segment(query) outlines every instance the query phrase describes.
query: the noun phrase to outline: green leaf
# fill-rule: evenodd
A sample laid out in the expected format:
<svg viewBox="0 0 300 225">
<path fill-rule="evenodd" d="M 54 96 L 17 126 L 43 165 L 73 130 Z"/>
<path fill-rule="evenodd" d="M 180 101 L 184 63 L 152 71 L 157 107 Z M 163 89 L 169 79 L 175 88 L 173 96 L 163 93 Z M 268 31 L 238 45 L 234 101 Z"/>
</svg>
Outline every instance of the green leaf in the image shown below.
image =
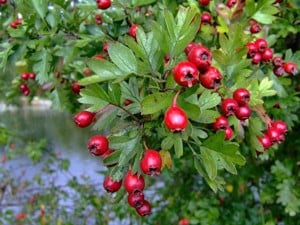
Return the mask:
<svg viewBox="0 0 300 225">
<path fill-rule="evenodd" d="M 205 169 L 210 179 L 213 180 L 216 178 L 217 174 L 217 162 L 212 155 L 210 150 L 204 147 L 202 147 L 200 148 L 201 156 L 203 163 Z"/>
<path fill-rule="evenodd" d="M 217 93 L 207 90 L 205 90 L 201 95 L 199 99 L 199 105 L 201 110 L 211 109 L 211 108 L 215 107 L 220 104 L 221 100 L 221 98 Z"/>
<path fill-rule="evenodd" d="M 279 12 L 277 8 L 274 5 L 274 0 L 271 0 L 259 1 L 256 3 L 255 4 L 253 0 L 250 0 L 246 2 L 246 11 L 250 17 L 251 17 L 257 21 L 258 22 L 264 24 L 271 24 L 276 18 L 277 17 L 273 16 Z"/>
<path fill-rule="evenodd" d="M 156 2 L 156 0 L 133 0 L 132 3 L 134 7 L 146 5 Z"/>
<path fill-rule="evenodd" d="M 181 136 L 178 133 L 177 135 L 173 135 L 175 136 L 174 139 L 174 148 L 176 157 L 180 158 L 183 154 L 183 144 Z"/>
<path fill-rule="evenodd" d="M 109 165 L 113 164 L 118 163 L 119 159 L 120 156 L 122 151 L 118 150 L 119 151 L 115 151 L 103 160 L 103 162 L 105 165 Z"/>
<path fill-rule="evenodd" d="M 48 1 L 42 0 L 31 0 L 31 2 L 33 6 L 33 7 L 40 17 L 44 20 L 45 17 L 47 12 L 48 7 L 47 2 Z"/>
<path fill-rule="evenodd" d="M 161 110 L 165 109 L 170 106 L 173 98 L 174 94 L 173 92 L 157 92 L 153 94 L 146 96 L 142 101 L 142 110 L 141 110 L 143 115 L 152 114 L 153 114 L 160 111 Z"/>
<path fill-rule="evenodd" d="M 206 124 L 213 123 L 220 114 L 219 112 L 212 110 L 202 110 L 200 114 L 200 116 L 197 121 L 197 122 Z"/>
<path fill-rule="evenodd" d="M 137 61 L 131 49 L 120 43 L 109 43 L 108 52 L 110 58 L 117 67 L 122 71 L 127 74 L 132 74 L 137 73 Z"/>
<path fill-rule="evenodd" d="M 166 137 L 162 140 L 161 145 L 161 149 L 169 150 L 170 149 L 173 147 L 174 143 L 173 135 L 171 135 Z"/>
<path fill-rule="evenodd" d="M 49 73 L 51 66 L 52 59 L 52 55 L 50 53 L 47 49 L 44 48 L 40 51 L 38 51 L 33 54 L 32 59 L 36 63 L 33 65 L 33 69 L 37 75 L 36 79 L 37 79 L 40 84 L 42 84 L 48 81 L 49 81 Z"/>
<path fill-rule="evenodd" d="M 89 111 L 95 111 L 101 109 L 105 106 L 109 104 L 110 100 L 110 98 L 106 92 L 98 85 L 91 85 L 91 86 L 84 88 L 82 88 L 82 90 L 80 92 L 81 97 L 78 100 L 80 103 L 90 105 Z"/>
</svg>

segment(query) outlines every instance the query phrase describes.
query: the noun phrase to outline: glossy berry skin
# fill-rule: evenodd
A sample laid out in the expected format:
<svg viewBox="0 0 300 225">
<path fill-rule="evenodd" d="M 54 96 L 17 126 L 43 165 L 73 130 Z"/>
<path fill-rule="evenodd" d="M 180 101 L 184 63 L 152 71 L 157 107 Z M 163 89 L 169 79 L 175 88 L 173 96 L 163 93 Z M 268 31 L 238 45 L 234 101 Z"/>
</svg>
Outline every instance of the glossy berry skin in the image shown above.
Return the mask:
<svg viewBox="0 0 300 225">
<path fill-rule="evenodd" d="M 102 10 L 109 8 L 111 5 L 111 0 L 97 0 L 96 3 L 97 3 L 97 7 L 100 9 L 104 9 Z"/>
<path fill-rule="evenodd" d="M 175 81 L 180 85 L 186 87 L 191 87 L 198 82 L 199 76 L 199 72 L 196 66 L 192 63 L 188 61 L 181 61 L 183 62 L 179 62 L 174 68 L 173 75 Z"/>
<path fill-rule="evenodd" d="M 276 66 L 273 70 L 273 72 L 276 76 L 280 77 L 284 75 L 285 73 L 285 71 L 283 67 L 281 66 L 277 67 Z"/>
<path fill-rule="evenodd" d="M 21 83 L 19 86 L 19 88 L 23 93 L 24 91 L 29 89 L 28 85 L 26 83 Z"/>
<path fill-rule="evenodd" d="M 95 121 L 95 114 L 94 112 L 84 111 L 86 110 L 82 111 L 78 113 L 74 116 L 74 121 L 77 126 L 83 128 L 88 126 Z"/>
<path fill-rule="evenodd" d="M 6 4 L 7 2 L 7 0 L 0 0 L 0 4 Z"/>
<path fill-rule="evenodd" d="M 287 74 L 292 75 L 296 75 L 298 72 L 297 65 L 295 63 L 291 62 L 287 62 L 283 64 L 284 69 Z"/>
<path fill-rule="evenodd" d="M 77 83 L 79 82 L 74 82 L 72 83 L 72 87 L 71 87 L 73 92 L 76 94 L 79 94 L 82 87 L 82 86 Z"/>
<path fill-rule="evenodd" d="M 221 104 L 221 108 L 223 115 L 227 116 L 227 117 L 235 114 L 235 113 L 239 106 L 238 105 L 237 101 L 233 99 L 229 98 L 225 99 L 224 99 Z"/>
<path fill-rule="evenodd" d="M 150 203 L 146 200 L 144 200 L 141 206 L 137 208 L 136 207 L 136 212 L 141 216 L 146 216 L 150 214 L 151 212 L 151 207 Z"/>
<path fill-rule="evenodd" d="M 130 206 L 134 208 L 140 208 L 143 204 L 144 200 L 144 196 L 143 192 L 139 191 L 135 192 L 133 192 L 129 194 L 128 193 L 127 201 Z"/>
<path fill-rule="evenodd" d="M 30 74 L 29 72 L 28 78 L 34 80 L 35 80 L 36 76 L 37 75 L 33 72 L 31 72 Z"/>
<path fill-rule="evenodd" d="M 262 53 L 268 48 L 268 44 L 266 40 L 262 38 L 258 38 L 255 42 L 255 44 L 257 47 L 259 52 Z"/>
<path fill-rule="evenodd" d="M 198 45 L 194 42 L 190 42 L 185 48 L 184 51 L 186 55 L 188 55 L 191 49 L 195 47 L 196 46 Z"/>
<path fill-rule="evenodd" d="M 247 105 L 242 106 L 238 107 L 235 113 L 235 116 L 240 120 L 246 120 L 246 119 L 250 118 L 251 114 L 251 110 L 249 106 Z"/>
<path fill-rule="evenodd" d="M 101 156 L 102 160 L 104 160 L 116 151 L 112 149 L 108 149 L 108 150 L 104 152 Z M 118 164 L 116 163 L 112 163 L 110 164 L 104 164 L 108 167 L 112 167 Z"/>
<path fill-rule="evenodd" d="M 272 63 L 274 67 L 281 67 L 283 64 L 283 60 L 280 56 L 276 56 L 272 59 Z"/>
<path fill-rule="evenodd" d="M 134 38 L 135 40 L 136 38 L 136 34 L 138 27 L 138 25 L 136 24 L 132 24 L 130 27 L 128 32 L 130 36 Z"/>
<path fill-rule="evenodd" d="M 230 8 L 232 8 L 237 2 L 237 0 L 228 0 L 226 5 Z"/>
<path fill-rule="evenodd" d="M 214 90 L 218 89 L 221 84 L 222 76 L 218 69 L 212 66 L 203 74 L 201 74 L 200 73 L 199 78 L 201 85 L 208 89 L 214 89 Z"/>
<path fill-rule="evenodd" d="M 274 127 L 269 127 L 266 131 L 266 133 L 265 133 L 270 139 L 272 144 L 278 143 L 280 142 L 282 138 L 280 137 L 281 133 L 279 130 Z"/>
<path fill-rule="evenodd" d="M 198 0 L 199 4 L 203 6 L 207 6 L 210 2 L 210 0 Z"/>
<path fill-rule="evenodd" d="M 201 24 L 211 24 L 211 19 L 212 21 L 211 14 L 207 12 L 203 12 L 201 16 Z"/>
<path fill-rule="evenodd" d="M 254 57 L 254 56 L 258 51 L 258 49 L 255 43 L 250 42 L 246 44 L 247 48 L 248 51 L 247 52 L 247 57 L 250 58 Z"/>
<path fill-rule="evenodd" d="M 16 29 L 18 27 L 19 23 L 16 21 L 12 21 L 10 24 L 10 26 L 11 28 Z"/>
<path fill-rule="evenodd" d="M 287 133 L 288 129 L 288 128 L 287 124 L 283 121 L 279 120 L 275 120 L 277 121 L 272 121 L 271 126 L 275 128 L 282 134 L 283 134 Z"/>
<path fill-rule="evenodd" d="M 184 219 L 180 219 L 178 223 L 178 225 L 189 225 L 189 219 L 187 218 L 182 218 Z"/>
<path fill-rule="evenodd" d="M 269 149 L 272 145 L 271 139 L 270 139 L 268 135 L 264 134 L 264 136 L 260 137 L 258 137 L 259 142 L 260 142 L 265 150 Z"/>
<path fill-rule="evenodd" d="M 114 181 L 110 176 L 106 176 L 103 183 L 103 186 L 106 191 L 112 193 L 116 192 L 121 188 L 122 184 L 122 180 L 118 181 Z"/>
<path fill-rule="evenodd" d="M 213 124 L 213 129 L 216 131 L 222 129 L 227 129 L 225 128 L 229 127 L 229 123 L 226 117 L 222 116 L 219 116 Z"/>
<path fill-rule="evenodd" d="M 88 149 L 90 152 L 91 153 L 96 156 L 100 156 L 104 154 L 108 149 L 109 145 L 108 139 L 104 136 L 100 135 L 93 135 L 88 141 Z"/>
<path fill-rule="evenodd" d="M 228 126 L 225 130 L 225 138 L 226 140 L 230 140 L 233 136 L 234 133 L 233 132 L 232 128 Z"/>
<path fill-rule="evenodd" d="M 262 60 L 266 62 L 267 62 L 271 61 L 273 57 L 273 53 L 272 49 L 268 48 L 266 48 L 266 49 L 262 54 Z"/>
<path fill-rule="evenodd" d="M 29 73 L 27 72 L 23 72 L 20 77 L 21 77 L 22 80 L 28 80 L 29 78 Z"/>
<path fill-rule="evenodd" d="M 254 54 L 256 55 L 253 56 L 251 63 L 252 61 L 252 64 L 256 65 L 260 63 L 262 61 L 262 57 L 261 53 L 258 52 Z"/>
<path fill-rule="evenodd" d="M 181 132 L 185 130 L 188 124 L 188 118 L 184 110 L 179 107 L 175 104 L 172 104 L 167 110 L 165 113 L 164 120 L 165 126 L 172 132 Z"/>
<path fill-rule="evenodd" d="M 253 23 L 250 27 L 250 31 L 252 34 L 259 33 L 261 31 L 262 27 L 259 23 Z"/>
<path fill-rule="evenodd" d="M 201 45 L 197 45 L 193 47 L 188 54 L 188 61 L 189 61 L 197 66 L 196 67 L 201 71 L 199 72 L 203 72 L 207 71 L 210 66 L 212 62 L 212 54 L 209 50 L 209 49 Z"/>
<path fill-rule="evenodd" d="M 249 103 L 250 99 L 250 92 L 245 88 L 240 88 L 236 89 L 233 93 L 233 99 L 236 100 L 239 106 L 243 106 Z"/>
<path fill-rule="evenodd" d="M 94 56 L 95 59 L 102 60 L 107 58 L 105 56 L 100 54 L 97 54 Z"/>
<path fill-rule="evenodd" d="M 132 174 L 130 169 L 126 174 L 124 180 L 124 187 L 126 191 L 130 194 L 130 193 L 141 192 L 143 191 L 145 186 L 145 182 L 143 176 L 139 176 L 136 174 Z"/>
<path fill-rule="evenodd" d="M 159 175 L 161 171 L 162 165 L 162 159 L 158 151 L 150 149 L 147 149 L 145 152 L 143 157 L 140 162 L 140 167 L 143 173 L 151 176 L 155 175 Z"/>
</svg>

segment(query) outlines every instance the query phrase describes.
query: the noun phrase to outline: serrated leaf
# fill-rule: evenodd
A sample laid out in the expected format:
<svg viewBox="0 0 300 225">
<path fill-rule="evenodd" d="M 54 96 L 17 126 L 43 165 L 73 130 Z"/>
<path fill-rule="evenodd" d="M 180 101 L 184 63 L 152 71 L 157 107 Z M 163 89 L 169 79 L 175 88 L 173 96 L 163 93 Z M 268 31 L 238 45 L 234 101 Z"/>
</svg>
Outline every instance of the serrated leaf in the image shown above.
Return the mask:
<svg viewBox="0 0 300 225">
<path fill-rule="evenodd" d="M 201 158 L 205 169 L 210 179 L 213 180 L 216 178 L 217 174 L 217 162 L 213 157 L 210 150 L 204 147 L 201 147 L 200 150 L 201 154 Z"/>
<path fill-rule="evenodd" d="M 160 111 L 161 110 L 165 109 L 171 105 L 172 99 L 174 95 L 174 93 L 172 92 L 158 92 L 151 95 L 146 96 L 142 101 L 141 106 L 142 104 L 142 110 L 141 110 L 143 115 L 152 114 L 153 114 Z"/>
<path fill-rule="evenodd" d="M 166 167 L 165 166 L 170 169 L 172 169 L 172 164 L 173 166 L 171 155 L 169 151 L 168 150 L 164 150 L 164 149 L 160 151 L 159 152 L 162 159 L 162 168 Z"/>
<path fill-rule="evenodd" d="M 47 49 L 44 48 L 40 51 L 38 51 L 33 54 L 32 59 L 36 63 L 33 65 L 33 69 L 37 75 L 36 78 L 41 85 L 49 80 L 49 73 L 51 65 L 52 60 L 52 56 Z"/>
<path fill-rule="evenodd" d="M 201 95 L 199 99 L 199 105 L 201 110 L 211 109 L 211 108 L 215 107 L 220 104 L 221 100 L 221 98 L 217 93 L 207 90 L 205 90 Z"/>
<path fill-rule="evenodd" d="M 219 112 L 212 110 L 202 110 L 200 114 L 200 116 L 198 120 L 196 120 L 197 122 L 206 124 L 213 123 L 220 114 L 219 113 Z"/>
<path fill-rule="evenodd" d="M 162 140 L 161 144 L 161 148 L 164 149 L 168 150 L 172 148 L 174 144 L 174 142 L 173 135 L 170 135 L 166 137 Z"/>
</svg>

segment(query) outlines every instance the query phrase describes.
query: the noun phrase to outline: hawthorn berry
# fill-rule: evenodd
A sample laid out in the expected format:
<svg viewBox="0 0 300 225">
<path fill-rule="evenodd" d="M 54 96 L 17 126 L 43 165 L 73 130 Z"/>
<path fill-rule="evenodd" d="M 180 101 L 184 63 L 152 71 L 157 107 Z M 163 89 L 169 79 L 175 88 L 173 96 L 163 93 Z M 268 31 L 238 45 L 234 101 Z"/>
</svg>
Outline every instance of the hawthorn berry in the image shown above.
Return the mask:
<svg viewBox="0 0 300 225">
<path fill-rule="evenodd" d="M 188 61 L 189 61 L 197 66 L 196 67 L 201 71 L 199 72 L 203 72 L 207 71 L 210 66 L 212 62 L 212 54 L 209 50 L 209 49 L 202 45 L 198 44 L 197 44 L 189 51 L 188 56 Z"/>
<path fill-rule="evenodd" d="M 181 61 L 183 62 L 179 62 L 174 68 L 173 75 L 175 81 L 180 85 L 186 87 L 191 87 L 198 82 L 199 76 L 199 72 L 196 66 L 192 63 L 188 61 Z"/>
<path fill-rule="evenodd" d="M 245 88 L 240 88 L 236 89 L 233 93 L 233 99 L 237 101 L 238 105 L 242 106 L 248 104 L 248 103 L 250 100 L 250 92 Z"/>
<path fill-rule="evenodd" d="M 285 72 L 290 75 L 296 75 L 298 72 L 297 65 L 295 63 L 291 62 L 285 62 L 283 65 Z"/>
<path fill-rule="evenodd" d="M 12 21 L 10 24 L 10 26 L 11 28 L 16 29 L 18 27 L 19 23 L 16 21 Z"/>
<path fill-rule="evenodd" d="M 103 186 L 106 191 L 112 193 L 116 192 L 121 188 L 122 184 L 122 180 L 118 181 L 113 180 L 110 176 L 106 176 L 103 183 Z"/>
<path fill-rule="evenodd" d="M 136 39 L 136 34 L 138 27 L 138 25 L 136 24 L 132 24 L 129 29 L 128 34 L 135 39 Z"/>
<path fill-rule="evenodd" d="M 276 56 L 272 59 L 272 63 L 274 67 L 281 67 L 283 64 L 283 60 L 280 56 Z"/>
<path fill-rule="evenodd" d="M 288 130 L 288 126 L 287 125 L 284 121 L 280 120 L 275 120 L 277 121 L 272 121 L 271 126 L 277 129 L 281 134 L 285 134 Z"/>
<path fill-rule="evenodd" d="M 143 176 L 141 175 L 136 174 L 132 174 L 131 170 L 128 170 L 128 171 L 125 176 L 124 181 L 124 187 L 126 191 L 130 194 L 130 193 L 141 192 L 143 191 L 145 186 L 145 182 Z"/>
<path fill-rule="evenodd" d="M 216 131 L 220 129 L 226 129 L 229 125 L 229 123 L 226 117 L 222 116 L 219 116 L 215 121 L 213 124 L 213 129 Z"/>
<path fill-rule="evenodd" d="M 200 74 L 199 77 L 199 78 L 201 85 L 208 89 L 218 89 L 221 84 L 222 76 L 218 69 L 212 66 L 208 68 L 208 69 L 204 74 Z"/>
<path fill-rule="evenodd" d="M 272 145 L 271 139 L 270 139 L 268 135 L 264 134 L 262 137 L 258 137 L 259 142 L 261 143 L 264 149 L 265 150 L 269 149 Z"/>
<path fill-rule="evenodd" d="M 162 165 L 162 159 L 159 152 L 155 150 L 149 149 L 148 148 L 145 152 L 143 157 L 140 162 L 140 167 L 143 173 L 151 176 L 155 175 L 159 175 L 161 171 Z"/>
<path fill-rule="evenodd" d="M 247 48 L 248 51 L 247 52 L 247 57 L 250 58 L 254 57 L 254 56 L 258 51 L 257 45 L 254 43 L 250 42 L 246 44 Z"/>
<path fill-rule="evenodd" d="M 267 129 L 265 134 L 270 138 L 272 144 L 278 143 L 282 140 L 281 133 L 277 128 L 270 126 L 271 127 L 267 127 L 269 128 Z"/>
<path fill-rule="evenodd" d="M 251 24 L 250 28 L 250 32 L 253 34 L 258 33 L 261 31 L 262 27 L 259 23 L 255 22 L 256 23 Z"/>
<path fill-rule="evenodd" d="M 285 71 L 283 67 L 281 66 L 277 67 L 276 66 L 273 70 L 273 72 L 276 76 L 280 77 L 284 75 Z"/>
<path fill-rule="evenodd" d="M 232 137 L 234 133 L 233 132 L 232 128 L 229 126 L 225 129 L 225 138 L 226 140 L 230 140 Z"/>
<path fill-rule="evenodd" d="M 0 4 L 6 4 L 7 2 L 7 0 L 0 0 Z"/>
<path fill-rule="evenodd" d="M 108 139 L 104 136 L 100 135 L 93 135 L 88 141 L 88 145 L 87 145 L 89 152 L 96 156 L 100 156 L 104 154 L 108 149 L 109 147 L 109 143 Z"/>
<path fill-rule="evenodd" d="M 74 82 L 72 83 L 72 87 L 71 87 L 73 92 L 76 94 L 79 94 L 82 87 L 78 82 Z"/>
<path fill-rule="evenodd" d="M 97 7 L 100 9 L 104 9 L 102 10 L 109 8 L 111 5 L 111 0 L 97 0 L 96 3 L 97 3 Z"/>
<path fill-rule="evenodd" d="M 210 24 L 212 19 L 211 16 L 212 15 L 208 12 L 203 12 L 201 16 L 201 24 Z"/>
<path fill-rule="evenodd" d="M 141 216 L 146 216 L 150 214 L 151 212 L 151 207 L 150 203 L 146 200 L 144 200 L 141 206 L 137 208 L 136 209 L 137 213 Z"/>
<path fill-rule="evenodd" d="M 273 53 L 272 49 L 268 48 L 266 48 L 266 49 L 262 54 L 262 60 L 266 62 L 271 61 L 273 57 Z"/>
<path fill-rule="evenodd" d="M 29 73 L 27 72 L 23 72 L 20 77 L 21 77 L 22 80 L 28 80 L 29 78 Z"/>
<path fill-rule="evenodd" d="M 235 114 L 235 116 L 240 120 L 244 120 L 248 119 L 251 115 L 251 110 L 249 106 L 247 105 L 242 105 L 244 106 L 240 106 L 236 109 Z"/>
<path fill-rule="evenodd" d="M 256 53 L 255 54 L 252 58 L 252 62 L 251 60 L 252 64 L 256 65 L 260 63 L 262 61 L 262 57 L 261 53 L 258 52 Z"/>
<path fill-rule="evenodd" d="M 237 0 L 228 0 L 226 4 L 229 8 L 232 8 L 237 2 Z"/>
<path fill-rule="evenodd" d="M 35 80 L 36 76 L 37 75 L 33 72 L 32 72 L 28 74 L 28 78 L 34 80 Z"/>
<path fill-rule="evenodd" d="M 210 0 L 198 0 L 199 4 L 201 4 L 203 6 L 207 6 L 210 2 Z"/>
<path fill-rule="evenodd" d="M 95 113 L 93 112 L 91 112 L 84 110 L 80 112 L 75 115 L 73 119 L 76 125 L 79 127 L 83 128 L 88 126 L 95 121 Z"/>
<path fill-rule="evenodd" d="M 221 109 L 223 114 L 227 117 L 233 115 L 234 115 L 238 108 L 239 107 L 237 101 L 231 98 L 226 98 L 228 99 L 224 99 L 221 103 Z"/>
<path fill-rule="evenodd" d="M 258 38 L 257 40 L 256 38 L 255 45 L 256 45 L 259 52 L 262 53 L 268 48 L 268 44 L 266 40 L 263 38 Z"/>
<path fill-rule="evenodd" d="M 139 191 L 135 192 L 133 192 L 128 194 L 127 201 L 130 206 L 134 208 L 138 208 L 142 206 L 144 201 L 144 196 L 143 192 Z"/>
<path fill-rule="evenodd" d="M 183 218 L 179 220 L 178 225 L 189 225 L 189 219 L 187 218 Z"/>
<path fill-rule="evenodd" d="M 194 42 L 190 42 L 185 48 L 184 51 L 187 56 L 188 54 L 192 48 L 193 48 L 198 45 Z"/>
</svg>

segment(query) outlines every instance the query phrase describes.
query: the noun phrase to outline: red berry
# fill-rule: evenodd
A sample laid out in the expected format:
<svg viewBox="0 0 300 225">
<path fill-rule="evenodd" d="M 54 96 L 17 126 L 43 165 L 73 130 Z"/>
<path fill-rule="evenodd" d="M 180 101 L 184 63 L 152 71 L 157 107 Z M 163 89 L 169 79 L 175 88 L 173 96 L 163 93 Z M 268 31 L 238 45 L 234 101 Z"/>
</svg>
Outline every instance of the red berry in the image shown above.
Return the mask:
<svg viewBox="0 0 300 225">
<path fill-rule="evenodd" d="M 290 75 L 296 75 L 298 72 L 297 65 L 295 63 L 291 62 L 287 62 L 283 64 L 283 65 L 285 72 L 289 74 Z"/>
<path fill-rule="evenodd" d="M 102 60 L 106 58 L 106 57 L 100 54 L 96 54 L 94 57 L 95 59 Z"/>
<path fill-rule="evenodd" d="M 210 0 L 198 0 L 199 4 L 201 4 L 203 6 L 207 6 L 210 2 Z"/>
<path fill-rule="evenodd" d="M 193 47 L 197 46 L 198 45 L 194 42 L 190 42 L 185 48 L 184 51 L 187 56 L 188 54 Z"/>
<path fill-rule="evenodd" d="M 184 219 L 180 219 L 178 225 L 189 225 L 189 219 L 187 218 L 182 218 Z"/>
<path fill-rule="evenodd" d="M 136 34 L 138 27 L 138 25 L 136 24 L 132 24 L 131 27 L 130 27 L 128 32 L 130 36 L 136 39 Z"/>
<path fill-rule="evenodd" d="M 96 3 L 97 3 L 97 7 L 100 9 L 106 9 L 110 7 L 111 5 L 111 0 L 97 0 Z"/>
<path fill-rule="evenodd" d="M 131 103 L 132 105 L 132 100 L 128 99 L 125 99 L 124 104 L 126 106 L 130 105 Z"/>
<path fill-rule="evenodd" d="M 91 72 L 90 68 L 85 68 L 83 72 L 85 74 L 83 75 L 87 75 L 86 76 L 90 74 Z"/>
<path fill-rule="evenodd" d="M 272 59 L 272 63 L 274 67 L 279 67 L 283 65 L 283 60 L 280 56 L 276 56 Z"/>
<path fill-rule="evenodd" d="M 23 83 L 22 82 L 19 86 L 19 88 L 23 93 L 24 91 L 29 89 L 27 84 Z"/>
<path fill-rule="evenodd" d="M 259 52 L 262 53 L 268 48 L 268 44 L 266 40 L 263 38 L 258 38 L 255 42 L 255 43 L 257 47 Z"/>
<path fill-rule="evenodd" d="M 251 110 L 249 106 L 248 105 L 244 105 L 239 107 L 238 107 L 235 113 L 235 116 L 240 120 L 244 120 L 248 119 L 251 115 Z"/>
<path fill-rule="evenodd" d="M 248 44 L 247 42 L 247 46 L 246 44 L 248 50 L 247 53 L 247 57 L 250 58 L 254 57 L 254 56 L 258 51 L 258 49 L 255 43 L 249 42 Z"/>
<path fill-rule="evenodd" d="M 276 76 L 280 77 L 284 75 L 285 71 L 283 67 L 281 66 L 277 67 L 276 66 L 273 70 L 273 72 Z"/>
<path fill-rule="evenodd" d="M 80 86 L 78 82 L 73 82 L 72 85 L 72 90 L 75 94 L 79 94 L 80 93 L 80 89 L 82 88 L 81 84 Z"/>
<path fill-rule="evenodd" d="M 101 14 L 95 14 L 95 20 L 102 20 Z"/>
<path fill-rule="evenodd" d="M 282 134 L 284 134 L 288 131 L 288 127 L 286 123 L 285 122 L 280 120 L 275 120 L 277 121 L 273 121 L 271 124 L 271 126 L 275 128 Z"/>
<path fill-rule="evenodd" d="M 262 57 L 261 53 L 257 52 L 253 57 L 251 63 L 252 61 L 252 64 L 256 65 L 260 63 L 262 61 Z"/>
<path fill-rule="evenodd" d="M 23 72 L 21 75 L 21 79 L 26 80 L 30 79 L 29 78 L 29 73 L 27 72 Z"/>
<path fill-rule="evenodd" d="M 17 21 L 13 21 L 10 23 L 10 27 L 14 29 L 16 29 L 18 26 L 19 25 Z"/>
<path fill-rule="evenodd" d="M 222 76 L 217 68 L 216 68 L 212 66 L 203 74 L 201 74 L 200 73 L 199 78 L 201 85 L 208 89 L 218 89 L 221 84 Z"/>
<path fill-rule="evenodd" d="M 247 89 L 243 88 L 240 88 L 236 89 L 233 93 L 233 99 L 237 101 L 238 105 L 242 106 L 248 104 L 248 103 L 250 100 L 250 93 Z"/>
<path fill-rule="evenodd" d="M 164 120 L 164 122 L 167 128 L 172 132 L 180 132 L 184 131 L 188 124 L 188 118 L 184 110 L 177 106 L 176 99 L 177 99 L 177 95 L 176 95 L 173 100 L 173 102 L 171 106 L 169 107 L 165 113 Z"/>
<path fill-rule="evenodd" d="M 269 149 L 272 145 L 271 139 L 270 139 L 268 135 L 264 134 L 264 136 L 260 137 L 258 137 L 259 142 L 260 142 L 265 150 Z"/>
<path fill-rule="evenodd" d="M 129 194 L 128 195 L 127 200 L 129 205 L 134 208 L 140 208 L 143 204 L 144 200 L 144 196 L 143 192 L 139 191 L 135 192 L 133 192 Z"/>
<path fill-rule="evenodd" d="M 141 206 L 137 208 L 136 209 L 137 213 L 141 216 L 146 216 L 150 214 L 151 212 L 151 207 L 150 203 L 146 200 L 144 200 Z"/>
<path fill-rule="evenodd" d="M 140 167 L 143 173 L 151 176 L 155 175 L 159 175 L 161 171 L 162 165 L 162 159 L 159 152 L 155 150 L 149 149 L 144 153 L 144 155 L 140 162 Z"/>
<path fill-rule="evenodd" d="M 78 113 L 74 116 L 74 121 L 77 126 L 82 128 L 85 127 L 89 126 L 89 125 L 95 121 L 95 114 L 94 112 L 84 111 L 86 110 L 82 111 Z"/>
<path fill-rule="evenodd" d="M 179 62 L 174 68 L 174 71 L 173 76 L 175 81 L 180 85 L 186 87 L 191 87 L 198 82 L 199 77 L 199 73 L 197 67 L 192 63 L 188 61 L 181 61 L 183 62 Z"/>
<path fill-rule="evenodd" d="M 7 0 L 0 0 L 0 4 L 6 4 L 7 2 Z"/>
<path fill-rule="evenodd" d="M 232 8 L 237 2 L 237 0 L 228 0 L 226 5 L 230 8 Z"/>
<path fill-rule="evenodd" d="M 124 186 L 125 190 L 129 193 L 140 192 L 142 192 L 145 186 L 145 182 L 143 177 L 141 174 L 140 176 L 136 174 L 132 174 L 130 169 L 126 174 L 124 180 Z"/>
<path fill-rule="evenodd" d="M 108 53 L 108 42 L 106 41 L 103 46 L 102 49 L 105 53 Z"/>
<path fill-rule="evenodd" d="M 281 140 L 281 136 L 280 138 L 281 132 L 279 130 L 274 127 L 269 127 L 266 131 L 266 133 L 265 133 L 270 139 L 272 144 L 279 143 Z"/>
<path fill-rule="evenodd" d="M 213 124 L 213 129 L 216 131 L 220 129 L 227 129 L 225 128 L 229 127 L 229 123 L 226 117 L 223 116 L 219 116 Z"/>
<path fill-rule="evenodd" d="M 164 65 L 166 65 L 170 60 L 170 56 L 168 54 L 164 56 Z"/>
<path fill-rule="evenodd" d="M 234 133 L 233 132 L 232 128 L 228 126 L 225 130 L 225 138 L 226 140 L 230 140 L 232 137 Z"/>
<path fill-rule="evenodd" d="M 112 149 L 108 149 L 108 150 L 104 152 L 101 156 L 102 160 L 104 160 L 116 151 Z M 116 163 L 112 163 L 110 164 L 106 164 L 107 167 L 112 167 L 118 164 Z"/>
<path fill-rule="evenodd" d="M 204 24 L 210 24 L 212 19 L 211 16 L 211 14 L 207 12 L 203 12 L 201 16 L 201 23 Z"/>
<path fill-rule="evenodd" d="M 114 181 L 110 176 L 106 176 L 104 182 L 103 181 L 103 186 L 107 192 L 113 193 L 118 191 L 121 188 L 122 184 L 122 180 L 118 181 Z"/>
<path fill-rule="evenodd" d="M 205 72 L 210 66 L 212 62 L 212 53 L 207 48 L 202 45 L 197 45 L 193 47 L 188 54 L 188 61 L 189 61 L 197 66 L 196 67 L 202 72 Z"/>
<path fill-rule="evenodd" d="M 222 112 L 225 116 L 229 116 L 234 115 L 236 111 L 238 108 L 238 104 L 236 100 L 229 98 L 225 99 L 224 99 L 221 104 L 221 108 Z"/>
<path fill-rule="evenodd" d="M 256 22 L 254 23 L 250 26 L 250 32 L 253 34 L 257 33 L 261 31 L 262 27 L 259 23 Z"/>
<path fill-rule="evenodd" d="M 36 74 L 32 72 L 30 74 L 29 72 L 28 78 L 34 80 L 35 80 L 36 76 Z"/>
<path fill-rule="evenodd" d="M 272 49 L 268 48 L 266 48 L 266 49 L 262 54 L 262 60 L 266 62 L 271 61 L 273 57 L 273 53 Z"/>
<path fill-rule="evenodd" d="M 107 138 L 105 136 L 99 135 L 93 135 L 88 141 L 88 146 L 87 144 L 88 149 L 93 155 L 98 156 L 102 155 L 107 151 L 109 147 L 109 143 Z"/>
</svg>

